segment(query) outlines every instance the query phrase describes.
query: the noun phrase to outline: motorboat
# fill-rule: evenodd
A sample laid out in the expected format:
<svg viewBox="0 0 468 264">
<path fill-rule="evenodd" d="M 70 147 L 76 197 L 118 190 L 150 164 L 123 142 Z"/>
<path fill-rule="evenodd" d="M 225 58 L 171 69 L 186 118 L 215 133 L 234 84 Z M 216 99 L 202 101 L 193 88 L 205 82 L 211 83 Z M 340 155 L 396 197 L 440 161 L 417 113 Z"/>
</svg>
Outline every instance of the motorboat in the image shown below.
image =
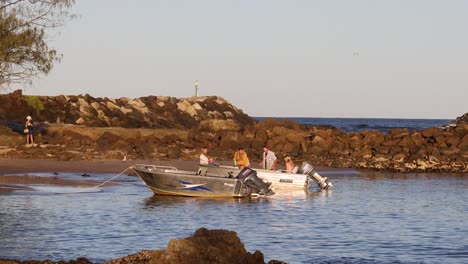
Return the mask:
<svg viewBox="0 0 468 264">
<path fill-rule="evenodd" d="M 276 192 L 287 190 L 309 189 L 315 182 L 320 189 L 332 189 L 333 185 L 331 181 L 327 177 L 323 177 L 317 172 L 312 164 L 304 161 L 300 167 L 296 166 L 291 173 L 284 170 L 273 170 L 255 169 L 259 178 L 266 182 L 271 182 L 271 189 Z M 235 177 L 241 170 L 235 166 L 229 166 L 206 164 L 200 164 L 198 175 L 208 176 Z"/>
<path fill-rule="evenodd" d="M 270 183 L 265 182 L 257 176 L 257 172 L 249 168 L 239 170 L 236 175 L 207 173 L 203 175 L 198 171 L 194 171 L 178 170 L 176 167 L 152 165 L 138 164 L 131 167 L 135 172 L 143 181 L 154 194 L 161 195 L 189 196 L 198 197 L 236 197 L 267 196 L 275 194 L 270 188 Z"/>
</svg>

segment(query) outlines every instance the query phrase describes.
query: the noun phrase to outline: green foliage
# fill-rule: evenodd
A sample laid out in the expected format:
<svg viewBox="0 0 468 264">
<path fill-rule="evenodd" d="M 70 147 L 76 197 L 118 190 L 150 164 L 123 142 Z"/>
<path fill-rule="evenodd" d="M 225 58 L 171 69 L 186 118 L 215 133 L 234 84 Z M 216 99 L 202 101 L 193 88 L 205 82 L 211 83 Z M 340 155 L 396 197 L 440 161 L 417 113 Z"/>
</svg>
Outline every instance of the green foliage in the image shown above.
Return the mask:
<svg viewBox="0 0 468 264">
<path fill-rule="evenodd" d="M 68 11 L 74 3 L 74 0 L 0 0 L 0 86 L 4 86 L 13 83 L 30 82 L 36 76 L 49 73 L 55 62 L 60 62 L 61 56 L 55 49 L 48 47 L 46 31 L 62 25 L 67 18 L 73 17 Z"/>
<path fill-rule="evenodd" d="M 29 96 L 25 95 L 23 96 L 25 100 L 28 104 L 29 106 L 35 109 L 37 114 L 39 114 L 40 111 L 45 109 L 44 105 L 43 105 L 38 96 Z"/>
</svg>

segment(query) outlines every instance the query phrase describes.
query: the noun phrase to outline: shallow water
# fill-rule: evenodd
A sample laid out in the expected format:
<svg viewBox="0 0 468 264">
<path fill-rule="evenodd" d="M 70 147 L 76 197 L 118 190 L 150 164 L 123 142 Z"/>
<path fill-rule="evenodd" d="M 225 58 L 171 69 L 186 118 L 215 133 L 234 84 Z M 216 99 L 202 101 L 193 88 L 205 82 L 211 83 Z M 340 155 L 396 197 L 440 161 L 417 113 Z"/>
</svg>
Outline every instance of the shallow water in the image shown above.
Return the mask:
<svg viewBox="0 0 468 264">
<path fill-rule="evenodd" d="M 322 173 L 333 180 L 335 190 L 329 191 L 294 192 L 265 199 L 210 199 L 154 196 L 137 177 L 121 176 L 114 181 L 122 184 L 91 189 L 87 188 L 35 185 L 27 185 L 34 190 L 16 190 L 0 196 L 0 258 L 27 259 L 73 259 L 84 255 L 94 261 L 102 261 L 135 253 L 143 249 L 164 249 L 170 239 L 190 236 L 199 228 L 235 230 L 248 251 L 261 250 L 266 260 L 277 259 L 292 263 L 468 263 L 468 176 L 452 175 L 379 174 L 375 173 L 360 174 L 354 171 L 327 171 Z M 115 175 L 109 174 L 95 174 L 85 179 L 105 181 Z M 57 177 L 71 179 L 81 179 L 80 174 L 61 174 Z M 43 172 L 40 176 L 53 176 Z"/>
</svg>

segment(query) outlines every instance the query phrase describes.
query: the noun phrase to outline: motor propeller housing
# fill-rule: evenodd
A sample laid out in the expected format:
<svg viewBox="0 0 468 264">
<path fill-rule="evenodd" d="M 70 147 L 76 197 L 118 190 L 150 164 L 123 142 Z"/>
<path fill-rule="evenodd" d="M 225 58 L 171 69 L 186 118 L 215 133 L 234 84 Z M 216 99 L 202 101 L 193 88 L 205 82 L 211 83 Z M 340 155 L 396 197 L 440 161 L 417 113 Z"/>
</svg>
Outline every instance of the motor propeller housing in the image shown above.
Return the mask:
<svg viewBox="0 0 468 264">
<path fill-rule="evenodd" d="M 321 189 L 330 189 L 334 186 L 333 185 L 330 180 L 326 177 L 323 177 L 316 172 L 314 167 L 311 163 L 307 162 L 303 162 L 301 166 L 298 171 L 298 173 L 303 174 L 308 174 L 310 178 L 314 180 Z"/>
<path fill-rule="evenodd" d="M 240 171 L 237 177 L 238 179 L 242 180 L 245 185 L 255 190 L 255 192 L 261 195 L 270 196 L 268 195 L 273 195 L 274 193 L 270 188 L 271 183 L 264 182 L 264 181 L 257 176 L 257 172 L 256 171 L 251 169 L 251 168 L 246 167 Z"/>
</svg>

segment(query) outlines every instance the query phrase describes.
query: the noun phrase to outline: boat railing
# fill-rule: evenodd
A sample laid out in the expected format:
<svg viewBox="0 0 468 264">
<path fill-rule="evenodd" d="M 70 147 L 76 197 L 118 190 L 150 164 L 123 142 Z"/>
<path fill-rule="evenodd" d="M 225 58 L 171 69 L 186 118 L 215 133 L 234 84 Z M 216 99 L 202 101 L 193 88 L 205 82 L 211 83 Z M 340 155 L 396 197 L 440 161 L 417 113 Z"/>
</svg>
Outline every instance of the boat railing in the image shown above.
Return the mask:
<svg viewBox="0 0 468 264">
<path fill-rule="evenodd" d="M 153 170 L 151 169 L 168 170 L 179 170 L 175 167 L 171 166 L 158 165 L 148 164 L 136 164 L 135 167 L 142 167 L 146 169 Z"/>
</svg>

